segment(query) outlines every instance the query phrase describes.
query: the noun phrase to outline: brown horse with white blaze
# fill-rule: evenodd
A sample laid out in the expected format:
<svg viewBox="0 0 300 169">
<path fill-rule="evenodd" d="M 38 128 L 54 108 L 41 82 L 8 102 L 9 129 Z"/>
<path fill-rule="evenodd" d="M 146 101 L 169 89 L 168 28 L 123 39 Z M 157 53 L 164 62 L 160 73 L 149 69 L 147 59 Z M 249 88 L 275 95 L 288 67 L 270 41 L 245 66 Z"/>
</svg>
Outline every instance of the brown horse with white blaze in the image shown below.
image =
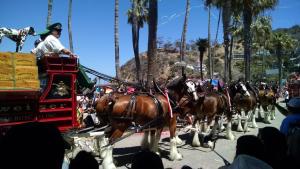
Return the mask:
<svg viewBox="0 0 300 169">
<path fill-rule="evenodd" d="M 242 132 L 242 131 L 246 132 L 249 130 L 248 127 L 248 120 L 251 119 L 252 121 L 252 127 L 257 127 L 255 120 L 255 112 L 257 105 L 257 101 L 256 96 L 254 92 L 247 89 L 246 85 L 242 82 L 237 82 L 232 84 L 231 84 L 229 88 L 230 94 L 231 99 L 232 97 L 232 101 L 233 107 L 237 114 L 238 118 L 238 126 L 237 130 Z M 244 122 L 244 126 L 242 128 L 241 120 L 242 122 L 242 118 L 245 118 Z"/>
</svg>

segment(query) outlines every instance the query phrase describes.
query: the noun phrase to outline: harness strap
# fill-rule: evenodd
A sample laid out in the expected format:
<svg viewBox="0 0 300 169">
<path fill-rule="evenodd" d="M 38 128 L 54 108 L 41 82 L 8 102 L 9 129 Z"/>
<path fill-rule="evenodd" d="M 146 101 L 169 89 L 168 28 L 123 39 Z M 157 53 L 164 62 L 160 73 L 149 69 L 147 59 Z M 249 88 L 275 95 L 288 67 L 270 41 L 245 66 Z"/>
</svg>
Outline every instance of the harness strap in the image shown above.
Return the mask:
<svg viewBox="0 0 300 169">
<path fill-rule="evenodd" d="M 173 117 L 173 109 L 172 109 L 168 94 L 168 90 L 166 89 L 165 88 L 164 95 L 167 101 L 168 105 L 169 114 L 172 119 Z"/>
<path fill-rule="evenodd" d="M 133 115 L 135 111 L 136 107 L 136 97 L 135 95 L 131 95 L 130 101 L 129 102 L 125 110 L 125 117 L 123 118 L 133 119 Z"/>
</svg>

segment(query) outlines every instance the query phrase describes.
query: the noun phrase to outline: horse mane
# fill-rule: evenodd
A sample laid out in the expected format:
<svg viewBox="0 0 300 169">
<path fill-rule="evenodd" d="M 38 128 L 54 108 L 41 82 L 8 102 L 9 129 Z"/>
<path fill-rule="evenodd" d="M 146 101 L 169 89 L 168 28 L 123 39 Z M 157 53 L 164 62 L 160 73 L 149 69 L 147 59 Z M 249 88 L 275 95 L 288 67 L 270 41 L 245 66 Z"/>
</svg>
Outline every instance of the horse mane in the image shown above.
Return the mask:
<svg viewBox="0 0 300 169">
<path fill-rule="evenodd" d="M 172 89 L 177 87 L 179 83 L 180 84 L 183 80 L 183 77 L 178 77 L 180 78 L 177 78 L 173 80 L 166 85 L 166 87 Z"/>
<path fill-rule="evenodd" d="M 163 94 L 163 92 L 154 79 L 153 78 L 153 83 L 155 92 L 162 94 Z"/>
</svg>

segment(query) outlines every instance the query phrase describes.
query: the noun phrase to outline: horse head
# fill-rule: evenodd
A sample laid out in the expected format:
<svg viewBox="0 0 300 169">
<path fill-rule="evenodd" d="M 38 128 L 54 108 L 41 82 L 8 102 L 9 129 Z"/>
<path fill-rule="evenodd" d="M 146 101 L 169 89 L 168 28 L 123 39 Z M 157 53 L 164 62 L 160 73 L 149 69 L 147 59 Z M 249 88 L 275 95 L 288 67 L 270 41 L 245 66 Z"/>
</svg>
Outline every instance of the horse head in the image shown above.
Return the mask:
<svg viewBox="0 0 300 169">
<path fill-rule="evenodd" d="M 244 83 L 240 82 L 239 82 L 234 86 L 236 87 L 236 91 L 240 93 L 244 96 L 245 96 L 249 97 L 250 95 L 249 91 L 247 89 L 246 85 Z"/>
<path fill-rule="evenodd" d="M 167 85 L 167 89 L 168 88 L 170 92 L 176 93 L 176 95 L 178 95 L 176 99 L 178 101 L 185 95 L 187 95 L 192 96 L 194 100 L 198 100 L 198 97 L 196 89 L 196 83 L 191 80 L 186 78 L 185 73 L 183 76 L 172 81 Z"/>
<path fill-rule="evenodd" d="M 187 93 L 193 96 L 193 99 L 196 101 L 199 99 L 197 93 L 196 83 L 194 81 L 190 80 L 187 80 L 186 79 L 185 84 L 187 87 Z"/>
<path fill-rule="evenodd" d="M 104 94 L 97 102 L 96 105 L 96 110 L 98 118 L 104 122 L 104 123 L 108 123 L 108 115 L 112 108 L 118 97 L 118 95 L 122 95 L 124 94 L 114 93 Z"/>
</svg>

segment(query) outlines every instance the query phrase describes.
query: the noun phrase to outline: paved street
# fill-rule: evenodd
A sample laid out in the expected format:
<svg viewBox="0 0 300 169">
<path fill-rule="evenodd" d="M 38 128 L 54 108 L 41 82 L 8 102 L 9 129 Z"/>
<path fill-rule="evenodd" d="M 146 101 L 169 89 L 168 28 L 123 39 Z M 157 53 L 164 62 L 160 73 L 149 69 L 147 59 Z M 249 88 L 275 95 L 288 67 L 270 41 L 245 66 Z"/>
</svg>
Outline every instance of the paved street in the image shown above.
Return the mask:
<svg viewBox="0 0 300 169">
<path fill-rule="evenodd" d="M 162 138 L 160 142 L 161 153 L 165 169 L 166 168 L 171 168 L 175 169 L 180 168 L 184 165 L 188 165 L 195 169 L 201 168 L 206 169 L 215 169 L 219 167 L 224 165 L 223 161 L 213 152 L 209 149 L 200 147 L 196 148 L 190 146 L 190 143 L 186 143 L 185 139 L 191 139 L 191 135 L 181 132 L 180 133 L 180 137 L 184 139 L 185 144 L 179 146 L 179 150 L 183 155 L 183 160 L 179 161 L 171 161 L 168 159 L 169 143 L 169 133 L 165 131 L 162 135 Z M 114 155 L 118 168 L 123 169 L 128 168 L 125 166 L 130 166 L 129 162 L 130 163 L 134 153 L 140 149 L 139 145 L 141 144 L 142 134 L 138 133 L 117 143 L 115 147 Z M 236 138 L 233 142 L 222 138 L 218 140 L 216 146 L 215 150 L 226 158 L 230 163 L 234 159 L 235 151 L 236 139 L 244 134 L 244 133 L 233 131 Z M 261 122 L 257 123 L 260 128 L 267 126 L 273 126 L 279 128 L 282 120 L 284 117 L 276 108 L 276 120 L 272 121 L 272 124 L 265 124 Z M 250 132 L 245 133 L 248 134 L 257 135 L 258 129 L 250 128 Z M 226 133 L 220 133 L 221 136 L 225 134 Z"/>
</svg>

